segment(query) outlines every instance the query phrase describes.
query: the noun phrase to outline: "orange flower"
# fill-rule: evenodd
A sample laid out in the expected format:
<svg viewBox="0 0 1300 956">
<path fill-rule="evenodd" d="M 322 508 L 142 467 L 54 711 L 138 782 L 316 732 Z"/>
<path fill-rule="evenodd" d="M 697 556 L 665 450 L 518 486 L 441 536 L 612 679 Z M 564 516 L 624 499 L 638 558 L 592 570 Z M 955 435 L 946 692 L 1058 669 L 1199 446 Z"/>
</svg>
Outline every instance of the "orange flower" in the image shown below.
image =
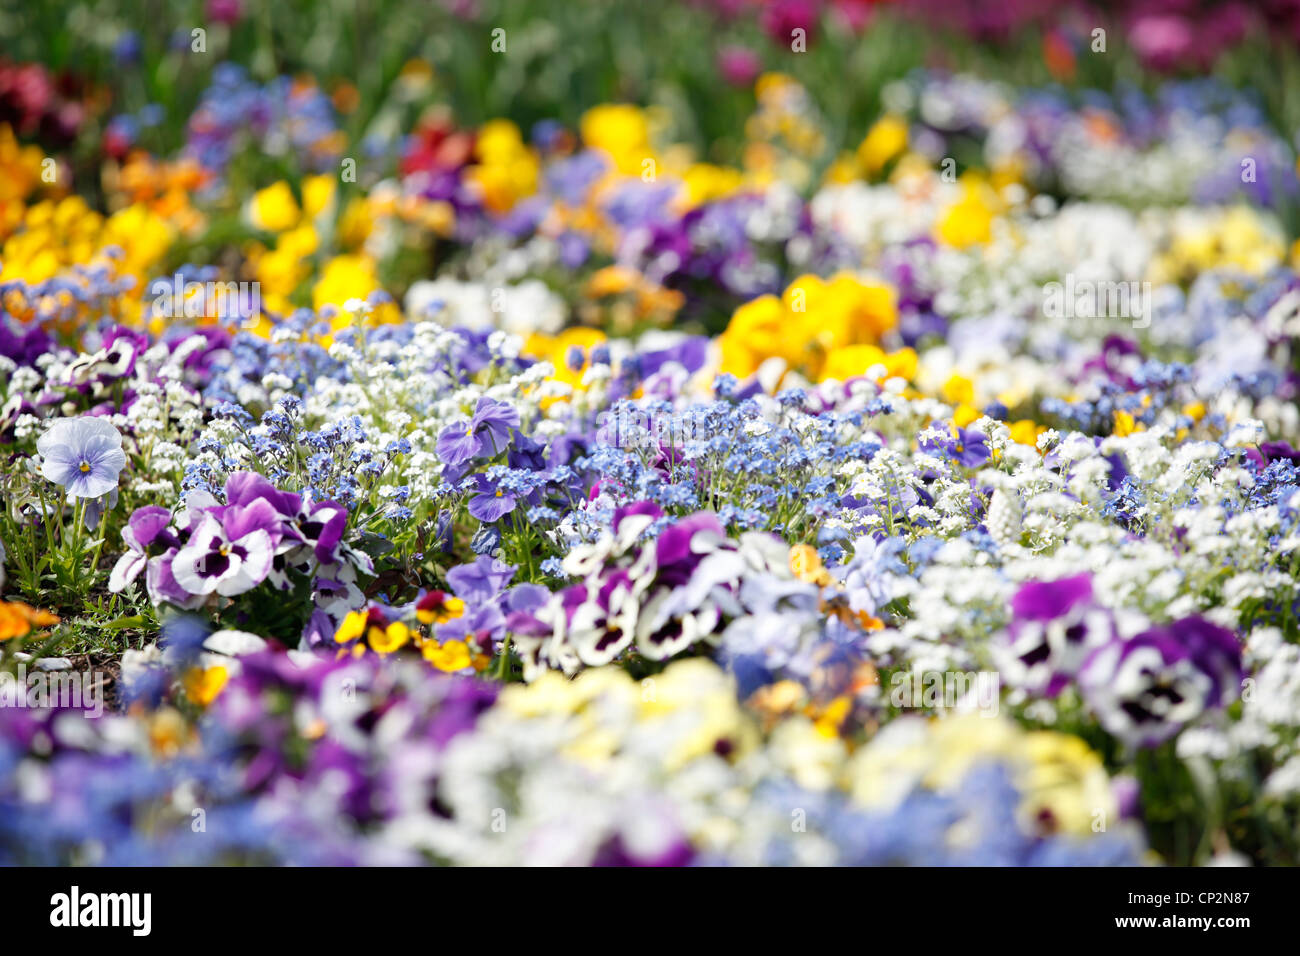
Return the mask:
<svg viewBox="0 0 1300 956">
<path fill-rule="evenodd" d="M 16 638 L 25 637 L 37 629 L 51 626 L 59 622 L 59 617 L 49 612 L 43 611 L 21 602 L 0 602 L 0 641 Z"/>
</svg>

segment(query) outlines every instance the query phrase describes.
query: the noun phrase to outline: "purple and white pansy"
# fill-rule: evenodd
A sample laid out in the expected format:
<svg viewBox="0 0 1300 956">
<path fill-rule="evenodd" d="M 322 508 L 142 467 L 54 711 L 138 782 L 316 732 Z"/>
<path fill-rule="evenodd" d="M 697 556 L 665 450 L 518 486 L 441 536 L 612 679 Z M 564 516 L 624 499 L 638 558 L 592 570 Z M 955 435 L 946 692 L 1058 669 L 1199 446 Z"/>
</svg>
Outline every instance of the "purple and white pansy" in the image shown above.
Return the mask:
<svg viewBox="0 0 1300 956">
<path fill-rule="evenodd" d="M 110 573 L 110 591 L 122 591 L 144 571 L 148 594 L 153 603 L 189 609 L 198 608 L 213 597 L 234 598 L 264 584 L 287 591 L 295 585 L 294 575 L 309 578 L 316 611 L 305 635 L 328 636 L 346 613 L 364 604 L 366 598 L 358 585 L 358 572 L 373 573 L 372 559 L 343 540 L 349 513 L 340 504 L 278 489 L 264 477 L 247 471 L 231 474 L 224 487 L 225 504 L 201 490 L 190 494 L 186 507 L 174 515 L 158 506 L 136 509 L 122 535 L 128 549 Z"/>
<path fill-rule="evenodd" d="M 1001 674 L 1011 685 L 1035 695 L 1056 697 L 1070 685 L 1077 687 L 1083 702 L 1108 732 L 1131 746 L 1150 747 L 1168 740 L 1207 711 L 1227 706 L 1240 690 L 1243 677 L 1242 646 L 1232 632 L 1196 615 L 1161 624 L 1150 624 L 1140 615 L 1104 609 L 1095 601 L 1091 576 L 1085 573 L 1061 579 L 1025 583 L 1011 599 L 1012 620 L 1003 639 L 992 647 Z"/>
<path fill-rule="evenodd" d="M 1085 700 L 1105 730 L 1133 746 L 1153 747 L 1172 737 L 1207 711 L 1227 706 L 1239 692 L 1243 676 L 1241 647 L 1233 633 L 1196 615 L 1148 629 L 1125 641 L 1115 640 L 1093 652 L 1083 666 L 1078 677 Z"/>
</svg>

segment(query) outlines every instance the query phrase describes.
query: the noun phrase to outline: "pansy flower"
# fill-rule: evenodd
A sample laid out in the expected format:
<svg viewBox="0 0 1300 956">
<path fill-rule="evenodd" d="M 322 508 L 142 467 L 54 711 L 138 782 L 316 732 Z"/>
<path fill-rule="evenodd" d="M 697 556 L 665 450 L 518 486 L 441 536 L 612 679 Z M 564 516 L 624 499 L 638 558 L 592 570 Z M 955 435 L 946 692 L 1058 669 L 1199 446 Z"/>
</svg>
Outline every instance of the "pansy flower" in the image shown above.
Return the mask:
<svg viewBox="0 0 1300 956">
<path fill-rule="evenodd" d="M 1239 689 L 1242 674 L 1240 645 L 1231 633 L 1197 616 L 1146 630 L 1127 640 L 1115 640 L 1092 652 L 1078 676 L 1085 700 L 1106 730 L 1133 746 L 1153 747 L 1175 735 L 1207 710 L 1227 705 Z"/>
<path fill-rule="evenodd" d="M 341 645 L 352 644 L 351 653 L 355 656 L 363 654 L 367 646 L 380 655 L 389 655 L 412 641 L 411 630 L 402 621 L 389 621 L 384 610 L 373 605 L 362 610 L 353 611 L 346 615 L 335 633 L 334 640 Z M 348 653 L 348 648 L 340 648 L 339 655 Z"/>
<path fill-rule="evenodd" d="M 444 623 L 464 613 L 466 603 L 459 598 L 439 590 L 425 592 L 415 603 L 417 620 L 426 625 Z"/>
<path fill-rule="evenodd" d="M 190 593 L 198 595 L 217 593 L 227 597 L 240 594 L 260 584 L 270 573 L 276 546 L 281 538 L 280 519 L 274 508 L 263 498 L 248 504 L 215 509 L 206 514 L 187 542 L 177 553 L 171 564 L 172 573 L 178 583 Z"/>
<path fill-rule="evenodd" d="M 508 447 L 512 430 L 521 426 L 518 410 L 508 403 L 483 397 L 479 400 L 472 418 L 467 422 L 451 425 L 444 429 L 437 440 L 436 447 L 439 458 L 446 464 L 453 467 L 461 465 L 474 458 L 493 457 Z"/>
<path fill-rule="evenodd" d="M 1034 581 L 1024 584 L 1010 600 L 1012 619 L 1004 638 L 993 645 L 993 654 L 1004 677 L 1013 685 L 1051 697 L 1057 696 L 1069 682 L 1092 651 L 1112 639 L 1116 629 L 1112 614 L 1094 604 L 1090 574 L 1086 573 L 1052 581 Z"/>
<path fill-rule="evenodd" d="M 37 448 L 43 459 L 41 475 L 64 488 L 70 498 L 97 498 L 117 488 L 119 476 L 126 464 L 126 456 L 122 446 L 122 436 L 107 418 L 84 416 L 79 418 L 58 420 L 38 439 Z"/>
<path fill-rule="evenodd" d="M 493 523 L 514 510 L 518 501 L 514 493 L 508 490 L 500 479 L 494 479 L 482 474 L 475 474 L 471 479 L 474 492 L 468 503 L 468 512 L 474 517 L 485 523 Z"/>
<path fill-rule="evenodd" d="M 636 633 L 638 603 L 631 578 L 624 569 L 608 572 L 604 577 L 574 587 L 584 589 L 585 597 L 572 613 L 568 623 L 567 639 L 584 663 L 590 666 L 597 666 L 608 663 L 633 643 Z"/>
<path fill-rule="evenodd" d="M 122 531 L 122 539 L 128 549 L 116 563 L 110 575 L 109 588 L 111 592 L 120 592 L 146 568 L 149 548 L 157 543 L 167 547 L 178 547 L 180 542 L 169 528 L 172 517 L 168 509 L 157 506 L 145 506 L 135 510 Z"/>
</svg>

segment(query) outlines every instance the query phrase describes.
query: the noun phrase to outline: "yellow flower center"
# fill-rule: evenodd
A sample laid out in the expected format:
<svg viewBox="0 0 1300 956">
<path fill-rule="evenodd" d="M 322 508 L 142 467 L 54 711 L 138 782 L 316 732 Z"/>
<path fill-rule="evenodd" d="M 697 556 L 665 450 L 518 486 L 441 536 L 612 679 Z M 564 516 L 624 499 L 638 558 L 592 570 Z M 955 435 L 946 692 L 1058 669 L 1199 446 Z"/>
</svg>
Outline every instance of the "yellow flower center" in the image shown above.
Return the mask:
<svg viewBox="0 0 1300 956">
<path fill-rule="evenodd" d="M 82 460 L 79 465 L 79 470 L 83 473 L 87 473 L 92 469 L 88 461 Z"/>
</svg>

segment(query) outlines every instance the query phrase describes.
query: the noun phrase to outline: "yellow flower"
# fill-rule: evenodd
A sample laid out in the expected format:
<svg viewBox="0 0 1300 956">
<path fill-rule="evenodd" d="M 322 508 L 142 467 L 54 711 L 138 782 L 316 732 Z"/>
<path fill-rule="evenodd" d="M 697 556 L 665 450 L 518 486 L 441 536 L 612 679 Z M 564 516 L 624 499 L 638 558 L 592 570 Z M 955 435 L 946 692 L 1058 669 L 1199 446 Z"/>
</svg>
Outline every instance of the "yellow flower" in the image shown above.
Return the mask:
<svg viewBox="0 0 1300 956">
<path fill-rule="evenodd" d="M 124 252 L 121 267 L 122 271 L 141 277 L 162 259 L 175 239 L 176 231 L 161 217 L 154 213 L 145 204 L 136 204 L 111 215 L 106 222 L 100 240 L 100 248 L 110 245 L 118 245 Z M 142 280 L 136 288 L 143 289 L 144 285 Z"/>
<path fill-rule="evenodd" d="M 322 269 L 320 277 L 313 289 L 313 304 L 318 311 L 329 303 L 339 307 L 351 299 L 365 299 L 379 287 L 376 265 L 370 257 L 360 253 L 339 255 L 329 260 Z M 352 320 L 346 314 L 340 313 L 335 322 L 335 328 L 343 327 Z"/>
<path fill-rule="evenodd" d="M 1109 823 L 1116 810 L 1109 780 L 1100 757 L 1081 739 L 1072 735 L 1039 730 L 1026 735 L 1023 748 L 1028 767 L 1019 780 L 1024 797 L 1022 808 L 1026 817 L 1048 832 L 1061 831 L 1078 835 L 1089 835 L 1098 821 Z"/>
<path fill-rule="evenodd" d="M 697 163 L 690 166 L 682 177 L 686 189 L 685 204 L 687 208 L 692 208 L 703 203 L 723 198 L 737 190 L 742 185 L 742 175 L 739 170 L 728 167 L 722 167 L 706 163 Z"/>
<path fill-rule="evenodd" d="M 479 129 L 474 151 L 480 163 L 466 170 L 466 178 L 480 190 L 485 205 L 494 212 L 501 213 L 508 211 L 520 199 L 536 192 L 539 175 L 539 163 L 535 151 L 525 144 L 517 126 L 507 119 L 491 120 Z"/>
<path fill-rule="evenodd" d="M 941 215 L 935 228 L 936 238 L 941 242 L 960 249 L 989 242 L 992 235 L 992 222 L 998 205 L 996 195 L 982 180 L 974 177 L 963 177 L 965 181 L 961 198 L 949 206 Z"/>
<path fill-rule="evenodd" d="M 285 231 L 297 225 L 301 214 L 298 204 L 288 183 L 282 180 L 255 193 L 249 205 L 249 218 L 254 227 L 263 231 L 277 233 Z"/>
<path fill-rule="evenodd" d="M 1006 718 L 965 714 L 929 721 L 897 722 L 852 757 L 845 775 L 854 800 L 868 806 L 887 804 L 919 784 L 942 793 L 958 787 L 972 767 L 995 761 L 1007 767 L 1021 796 L 1020 813 L 1025 825 L 1044 831 L 1089 835 L 1099 812 L 1102 820 L 1112 820 L 1116 810 L 1108 776 L 1100 759 L 1079 737 L 1047 731 L 1028 732 Z"/>
<path fill-rule="evenodd" d="M 374 227 L 374 217 L 369 202 L 359 197 L 353 197 L 345 207 L 337 228 L 337 236 L 341 245 L 349 249 L 354 249 L 362 245 L 370 235 Z"/>
<path fill-rule="evenodd" d="M 368 619 L 368 612 L 363 610 L 349 612 L 340 624 L 335 634 L 334 640 L 340 644 L 352 642 L 360 638 L 365 632 Z"/>
<path fill-rule="evenodd" d="M 798 357 L 802 350 L 802 344 L 792 332 L 789 314 L 781 300 L 770 294 L 761 296 L 737 308 L 726 330 L 719 338 L 722 355 L 721 371 L 744 378 L 754 373 L 765 360 L 774 356 L 780 356 L 790 361 Z"/>
<path fill-rule="evenodd" d="M 610 265 L 597 270 L 589 279 L 584 290 L 584 295 L 590 298 L 603 298 L 608 296 L 621 294 L 635 289 L 639 285 L 640 275 L 636 271 L 626 266 Z"/>
<path fill-rule="evenodd" d="M 328 211 L 334 200 L 337 190 L 337 184 L 335 176 L 327 174 L 315 175 L 304 179 L 302 185 L 304 216 L 309 219 L 315 219 Z"/>
<path fill-rule="evenodd" d="M 789 555 L 789 563 L 792 573 L 803 582 L 824 586 L 830 583 L 830 576 L 817 551 L 811 544 L 798 544 L 791 547 Z"/>
<path fill-rule="evenodd" d="M 1039 435 L 1046 431 L 1046 427 L 1038 424 L 1030 419 L 1022 419 L 1010 424 L 1009 429 L 1011 439 L 1017 443 L 1036 447 Z"/>
<path fill-rule="evenodd" d="M 465 606 L 463 599 L 440 592 L 432 592 L 423 599 L 417 605 L 416 615 L 418 620 L 425 625 L 440 624 L 459 617 L 463 614 Z M 431 594 L 433 600 L 428 600 Z"/>
<path fill-rule="evenodd" d="M 853 702 L 851 696 L 841 694 L 824 707 L 816 709 L 814 726 L 819 734 L 826 738 L 838 738 L 841 726 L 849 715 L 852 709 Z"/>
<path fill-rule="evenodd" d="M 858 148 L 857 157 L 859 162 L 868 174 L 873 175 L 878 172 L 892 159 L 900 154 L 906 149 L 908 141 L 908 129 L 904 120 L 894 115 L 884 115 L 874 124 Z"/>
<path fill-rule="evenodd" d="M 590 352 L 593 347 L 606 341 L 606 335 L 598 330 L 581 326 L 576 326 L 564 330 L 557 337 L 534 332 L 526 341 L 522 353 L 534 358 L 550 361 L 556 372 L 547 381 L 565 383 L 574 393 L 586 391 L 581 381 L 588 364 Z M 568 353 L 573 346 L 583 351 L 583 364 L 575 370 L 568 363 Z M 542 399 L 541 406 L 545 410 L 561 399 L 553 397 Z"/>
<path fill-rule="evenodd" d="M 195 667 L 188 670 L 183 678 L 183 684 L 187 697 L 203 707 L 207 707 L 217 697 L 228 681 L 229 675 L 226 668 L 220 665 L 206 668 Z"/>
<path fill-rule="evenodd" d="M 422 647 L 422 654 L 425 659 L 436 668 L 445 672 L 454 672 L 463 670 L 471 665 L 471 656 L 468 645 L 464 642 L 459 640 L 449 640 L 441 643 L 434 641 L 426 641 Z"/>
<path fill-rule="evenodd" d="M 1119 410 L 1115 410 L 1114 415 L 1114 423 L 1113 434 L 1121 437 L 1130 435 L 1135 432 L 1145 430 L 1145 426 L 1140 423 L 1137 423 L 1133 415 L 1125 411 Z"/>
<path fill-rule="evenodd" d="M 886 353 L 877 346 L 869 344 L 848 345 L 833 349 L 828 355 L 821 371 L 821 378 L 843 381 L 864 375 L 868 370 L 877 365 L 885 366 L 887 361 Z"/>
<path fill-rule="evenodd" d="M 411 638 L 411 633 L 408 627 L 401 622 L 392 622 L 385 627 L 371 626 L 367 631 L 367 640 L 371 648 L 381 655 L 386 655 L 395 651 L 409 642 Z"/>
<path fill-rule="evenodd" d="M 941 389 L 941 394 L 944 400 L 952 405 L 969 404 L 973 403 L 975 398 L 974 387 L 972 380 L 954 371 L 947 379 Z"/>
<path fill-rule="evenodd" d="M 155 754 L 164 757 L 174 757 L 192 736 L 188 725 L 181 713 L 170 706 L 155 712 L 148 720 L 148 733 L 150 744 Z"/>
<path fill-rule="evenodd" d="M 636 106 L 624 104 L 603 104 L 588 110 L 580 119 L 580 136 L 587 146 L 604 151 L 611 157 L 618 172 L 625 175 L 641 175 L 644 160 L 654 158 L 649 144 L 649 124 L 646 114 Z"/>
<path fill-rule="evenodd" d="M 980 418 L 983 413 L 972 405 L 961 402 L 954 411 L 953 418 L 953 424 L 958 428 L 964 428 Z"/>
</svg>

